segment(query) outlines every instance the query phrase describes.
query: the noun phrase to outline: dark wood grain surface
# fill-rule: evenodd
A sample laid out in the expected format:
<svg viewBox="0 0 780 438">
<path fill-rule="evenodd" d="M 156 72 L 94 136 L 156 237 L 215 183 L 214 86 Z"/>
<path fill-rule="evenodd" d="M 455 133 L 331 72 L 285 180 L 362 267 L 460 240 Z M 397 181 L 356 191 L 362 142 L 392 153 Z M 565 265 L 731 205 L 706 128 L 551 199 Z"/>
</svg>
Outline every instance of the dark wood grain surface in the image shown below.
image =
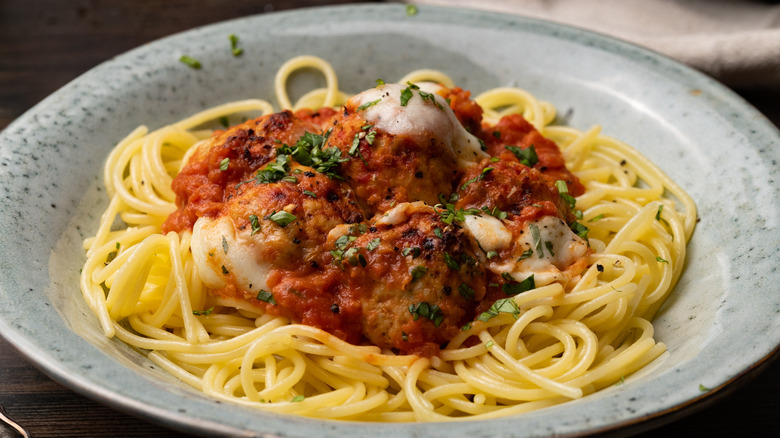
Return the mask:
<svg viewBox="0 0 780 438">
<path fill-rule="evenodd" d="M 360 1 L 295 0 L 279 1 L 235 0 L 230 1 L 140 0 L 0 0 L 0 130 L 49 94 L 96 65 L 132 48 L 161 37 L 202 25 L 242 16 L 302 7 L 347 3 L 365 3 Z M 175 437 L 184 435 L 126 415 L 75 393 L 52 381 L 27 362 L 4 340 L 0 337 L 0 404 L 10 415 L 37 437 L 57 436 L 68 437 Z M 768 362 L 741 379 L 707 405 L 680 412 L 663 419 L 672 423 L 639 434 L 644 437 L 669 436 L 778 436 L 776 417 L 780 411 L 780 362 Z M 780 126 L 780 83 L 775 90 L 736 90 Z M 0 438 L 19 436 L 16 432 L 0 423 Z"/>
</svg>

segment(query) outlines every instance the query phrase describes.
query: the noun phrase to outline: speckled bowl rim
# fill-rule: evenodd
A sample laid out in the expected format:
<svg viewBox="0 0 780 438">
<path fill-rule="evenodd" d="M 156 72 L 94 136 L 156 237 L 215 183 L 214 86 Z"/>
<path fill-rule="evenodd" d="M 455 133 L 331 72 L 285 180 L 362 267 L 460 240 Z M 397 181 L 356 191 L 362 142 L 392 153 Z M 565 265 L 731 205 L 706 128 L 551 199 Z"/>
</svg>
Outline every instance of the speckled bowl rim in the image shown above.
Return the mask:
<svg viewBox="0 0 780 438">
<path fill-rule="evenodd" d="M 609 399 L 620 403 L 637 390 L 600 396 L 575 406 L 571 403 L 536 413 L 489 421 L 470 421 L 454 424 L 407 424 L 393 425 L 324 421 L 265 413 L 217 402 L 124 366 L 86 340 L 73 333 L 47 299 L 22 300 L 19 295 L 41 293 L 20 280 L 19 269 L 46 273 L 49 248 L 42 254 L 29 246 L 36 232 L 53 234 L 63 232 L 63 226 L 49 226 L 45 216 L 34 218 L 43 221 L 20 233 L 25 220 L 21 211 L 4 207 L 0 212 L 0 246 L 2 253 L 0 289 L 0 333 L 27 358 L 58 382 L 92 398 L 122 410 L 181 431 L 200 434 L 234 436 L 415 436 L 464 436 L 499 434 L 507 436 L 573 436 L 635 427 L 648 428 L 647 419 L 667 420 L 684 408 L 724 393 L 725 386 L 763 364 L 776 354 L 780 326 L 770 322 L 765 328 L 767 338 L 775 339 L 747 348 L 735 346 L 738 354 L 728 359 L 730 367 L 716 370 L 719 374 L 711 391 L 702 394 L 684 390 L 662 405 L 609 416 L 599 411 L 599 402 Z M 6 191 L 6 200 L 20 202 L 25 184 L 39 197 L 30 202 L 39 209 L 54 207 L 60 186 L 42 194 L 41 176 L 32 165 L 41 157 L 23 150 L 24 162 L 9 152 L 21 143 L 43 147 L 51 143 L 50 132 L 36 133 L 42 126 L 57 132 L 56 120 L 90 112 L 88 108 L 72 109 L 79 98 L 76 93 L 91 85 L 101 91 L 101 81 L 134 63 L 144 63 L 156 49 L 188 47 L 213 35 L 225 35 L 248 24 L 273 30 L 277 23 L 331 23 L 336 20 L 372 20 L 373 26 L 406 32 L 414 27 L 403 20 L 403 5 L 364 5 L 360 6 L 318 8 L 261 15 L 213 25 L 169 37 L 134 50 L 101 65 L 66 86 L 23 115 L 0 134 L 0 178 Z M 576 47 L 602 51 L 631 63 L 637 63 L 672 84 L 682 84 L 710 98 L 713 113 L 728 118 L 743 141 L 757 149 L 758 157 L 775 162 L 767 168 L 770 176 L 777 177 L 778 150 L 766 148 L 780 144 L 778 132 L 763 116 L 728 89 L 709 78 L 658 54 L 597 34 L 542 21 L 493 13 L 422 6 L 415 26 L 459 26 L 485 32 L 492 28 L 520 36 L 533 34 L 555 39 Z M 754 271 L 763 286 L 780 284 L 779 272 L 759 263 Z M 770 187 L 762 200 L 774 206 L 767 217 L 776 219 L 780 202 L 778 189 Z M 766 315 L 780 311 L 780 300 L 764 293 L 761 305 L 767 308 Z M 133 72 L 141 81 L 154 79 L 148 68 L 146 77 Z M 73 181 L 82 183 L 94 176 L 74 176 Z M 554 420 L 563 416 L 572 419 L 567 423 Z M 699 355 L 715 354 L 704 348 Z M 776 222 L 769 228 L 776 233 Z"/>
</svg>

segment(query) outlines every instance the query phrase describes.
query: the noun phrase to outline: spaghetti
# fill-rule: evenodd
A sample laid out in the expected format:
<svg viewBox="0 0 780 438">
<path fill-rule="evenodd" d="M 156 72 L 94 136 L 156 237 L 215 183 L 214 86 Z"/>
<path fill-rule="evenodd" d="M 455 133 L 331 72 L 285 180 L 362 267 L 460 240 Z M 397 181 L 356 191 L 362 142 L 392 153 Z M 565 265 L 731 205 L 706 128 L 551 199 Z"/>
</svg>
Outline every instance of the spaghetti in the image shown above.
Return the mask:
<svg viewBox="0 0 780 438">
<path fill-rule="evenodd" d="M 568 285 L 557 280 L 501 300 L 506 307 L 486 309 L 490 318 L 475 318 L 455 334 L 437 355 L 395 354 L 391 349 L 350 343 L 329 332 L 248 306 L 230 306 L 211 297 L 193 255 L 193 236 L 190 231 L 161 233 L 164 221 L 177 209 L 171 183 L 192 154 L 212 136 L 212 130 L 200 128 L 220 119 L 248 113 L 273 114 L 272 104 L 262 100 L 248 100 L 215 107 L 152 132 L 140 126 L 116 146 L 106 161 L 104 180 L 110 202 L 93 237 L 84 241 L 87 257 L 81 277 L 81 291 L 105 332 L 148 354 L 148 358 L 185 383 L 214 397 L 274 412 L 298 414 L 317 418 L 374 421 L 432 421 L 491 418 L 539 409 L 580 397 L 619 382 L 660 356 L 666 348 L 654 340 L 651 319 L 682 273 L 686 246 L 695 226 L 696 210 L 690 197 L 654 165 L 626 144 L 602 135 L 598 126 L 584 132 L 553 124 L 555 108 L 520 89 L 500 87 L 473 98 L 484 110 L 484 122 L 494 126 L 506 115 L 519 114 L 544 136 L 559 145 L 568 168 L 579 178 L 586 191 L 575 199 L 581 222 L 589 228 L 586 266 Z M 281 67 L 275 82 L 277 98 L 283 108 L 317 108 L 343 106 L 350 96 L 339 90 L 336 74 L 328 63 L 313 57 L 298 57 Z M 293 71 L 313 67 L 325 75 L 328 87 L 312 91 L 292 105 L 286 91 L 286 80 Z M 433 81 L 451 89 L 452 81 L 439 71 L 419 70 L 399 80 L 401 84 Z"/>
</svg>

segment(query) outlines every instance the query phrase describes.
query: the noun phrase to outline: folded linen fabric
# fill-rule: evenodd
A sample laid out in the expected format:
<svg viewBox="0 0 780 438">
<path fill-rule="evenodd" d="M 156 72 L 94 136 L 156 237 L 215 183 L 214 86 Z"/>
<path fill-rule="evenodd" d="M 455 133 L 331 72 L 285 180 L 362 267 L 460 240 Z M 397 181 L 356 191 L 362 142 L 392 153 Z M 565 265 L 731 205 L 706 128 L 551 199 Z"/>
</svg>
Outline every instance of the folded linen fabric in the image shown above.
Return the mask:
<svg viewBox="0 0 780 438">
<path fill-rule="evenodd" d="M 409 3 L 483 9 L 543 19 L 594 31 L 632 42 L 664 54 L 706 73 L 733 87 L 780 88 L 780 5 L 776 2 L 740 0 L 410 0 Z"/>
</svg>

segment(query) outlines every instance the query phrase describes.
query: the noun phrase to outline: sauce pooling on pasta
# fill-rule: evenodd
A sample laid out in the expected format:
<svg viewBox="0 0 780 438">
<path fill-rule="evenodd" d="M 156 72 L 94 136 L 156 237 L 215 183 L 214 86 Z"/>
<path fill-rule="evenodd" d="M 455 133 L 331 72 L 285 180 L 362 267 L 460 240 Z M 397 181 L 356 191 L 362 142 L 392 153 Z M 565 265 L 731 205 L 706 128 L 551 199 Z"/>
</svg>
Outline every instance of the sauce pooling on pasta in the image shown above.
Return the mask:
<svg viewBox="0 0 780 438">
<path fill-rule="evenodd" d="M 494 127 L 482 123 L 481 108 L 469 98 L 468 91 L 429 84 L 411 85 L 385 84 L 355 96 L 338 112 L 330 109 L 276 113 L 218 132 L 195 151 L 173 183 L 177 209 L 162 226 L 165 232 L 193 229 L 192 252 L 200 277 L 220 305 L 258 309 L 325 330 L 351 343 L 368 343 L 402 352 L 432 356 L 467 324 L 499 300 L 551 282 L 570 284 L 586 269 L 587 242 L 569 228 L 577 221 L 563 193 L 575 196 L 583 193 L 583 185 L 566 169 L 559 148 L 518 115 L 503 117 Z"/>
</svg>

